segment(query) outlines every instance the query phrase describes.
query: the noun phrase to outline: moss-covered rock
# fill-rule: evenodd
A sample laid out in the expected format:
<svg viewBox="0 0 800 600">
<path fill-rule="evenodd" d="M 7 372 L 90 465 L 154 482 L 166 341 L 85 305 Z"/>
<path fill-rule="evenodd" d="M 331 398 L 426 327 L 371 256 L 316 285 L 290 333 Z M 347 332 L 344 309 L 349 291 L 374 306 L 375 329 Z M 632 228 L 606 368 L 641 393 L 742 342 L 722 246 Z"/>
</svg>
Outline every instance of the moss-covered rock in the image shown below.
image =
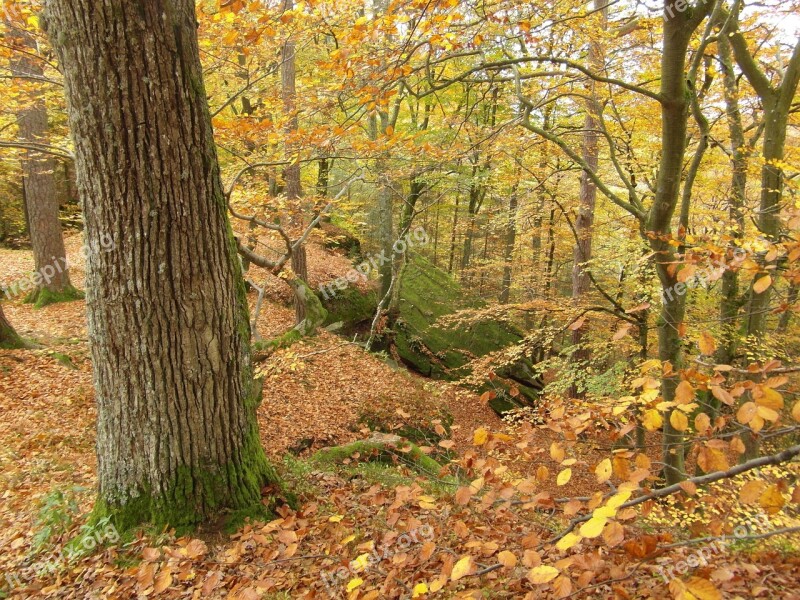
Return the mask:
<svg viewBox="0 0 800 600">
<path fill-rule="evenodd" d="M 439 379 L 456 380 L 469 374 L 468 363 L 473 359 L 515 344 L 523 339 L 524 333 L 509 324 L 488 319 L 463 327 L 441 327 L 436 321 L 459 310 L 482 307 L 483 303 L 473 298 L 447 273 L 420 257 L 416 257 L 407 265 L 401 285 L 398 315 L 393 327 L 393 343 L 397 353 L 405 363 L 422 374 Z M 500 380 L 485 383 L 478 391 L 493 391 L 496 395 L 490 405 L 499 413 L 533 402 L 538 396 L 537 382 L 529 361 L 522 361 L 517 364 L 499 371 L 498 376 L 513 382 L 520 393 L 514 397 L 509 392 L 510 385 Z"/>
<path fill-rule="evenodd" d="M 404 269 L 397 300 L 389 329 L 382 331 L 379 346 L 388 349 L 408 367 L 425 376 L 438 379 L 457 380 L 469 375 L 468 363 L 474 359 L 518 343 L 525 337 L 522 331 L 504 322 L 488 319 L 463 327 L 441 327 L 439 320 L 460 310 L 481 308 L 484 304 L 470 295 L 446 272 L 419 256 L 413 256 Z M 521 361 L 514 366 L 498 370 L 499 379 L 481 386 L 477 392 L 492 391 L 497 395 L 490 404 L 499 414 L 532 403 L 537 399 L 540 387 L 530 361 Z M 341 332 L 346 335 L 361 331 L 371 323 L 375 314 L 378 299 L 375 290 L 363 294 L 355 285 L 322 300 L 328 312 L 327 324 L 342 322 Z M 512 386 L 520 392 L 514 395 L 510 393 Z"/>
<path fill-rule="evenodd" d="M 365 293 L 361 292 L 357 287 L 352 286 L 342 290 L 336 290 L 336 294 L 328 297 L 322 296 L 321 301 L 328 313 L 325 323 L 326 326 L 338 323 L 342 324 L 340 330 L 343 335 L 350 335 L 361 330 L 365 327 L 369 327 L 377 309 L 378 300 L 376 291 L 372 289 Z"/>
</svg>

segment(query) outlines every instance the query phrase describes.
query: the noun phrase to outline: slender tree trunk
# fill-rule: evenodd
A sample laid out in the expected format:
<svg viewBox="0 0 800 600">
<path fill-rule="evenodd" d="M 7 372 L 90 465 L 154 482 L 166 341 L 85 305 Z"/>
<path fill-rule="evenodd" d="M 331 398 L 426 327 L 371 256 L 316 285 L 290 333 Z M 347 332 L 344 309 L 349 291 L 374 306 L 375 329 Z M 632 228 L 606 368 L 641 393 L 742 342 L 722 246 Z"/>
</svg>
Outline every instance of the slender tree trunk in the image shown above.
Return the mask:
<svg viewBox="0 0 800 600">
<path fill-rule="evenodd" d="M 297 110 L 296 69 L 296 41 L 291 37 L 284 42 L 281 53 L 281 69 L 282 99 L 284 115 L 286 119 L 285 131 L 287 138 L 285 146 L 287 159 L 292 163 L 285 167 L 284 175 L 285 185 L 285 193 L 290 201 L 299 199 L 302 195 L 302 189 L 300 175 L 300 166 L 296 156 L 297 147 L 293 138 L 296 136 L 299 125 Z M 294 0 L 284 0 L 283 9 L 285 13 L 294 9 Z"/>
<path fill-rule="evenodd" d="M 747 79 L 760 98 L 764 111 L 764 136 L 762 144 L 763 164 L 761 175 L 761 199 L 756 224 L 760 232 L 769 242 L 777 244 L 780 240 L 781 228 L 780 214 L 784 185 L 783 168 L 788 120 L 800 79 L 800 38 L 796 43 L 792 56 L 783 70 L 779 85 L 774 85 L 761 69 L 748 49 L 746 41 L 738 29 L 738 13 L 727 17 L 726 22 L 729 29 L 721 32 L 729 37 L 732 50 L 738 64 Z M 760 293 L 750 286 L 746 320 L 743 327 L 745 333 L 753 343 L 760 344 L 767 331 L 767 322 L 774 286 L 771 285 Z M 759 455 L 759 437 L 753 432 L 742 437 L 747 451 L 740 457 L 743 462 Z M 758 259 L 762 267 L 776 277 L 778 272 L 774 260 L 770 265 L 765 256 Z"/>
<path fill-rule="evenodd" d="M 78 183 L 86 217 L 88 325 L 97 403 L 98 500 L 94 515 L 108 515 L 122 529 L 143 522 L 183 527 L 214 519 L 231 511 L 252 511 L 262 509 L 262 488 L 276 477 L 260 445 L 255 409 L 260 400 L 260 386 L 254 382 L 249 343 L 250 331 L 244 287 L 226 209 L 199 56 L 193 0 L 154 0 L 138 4 L 124 0 L 51 0 L 42 19 L 64 72 L 70 128 L 75 148 Z M 101 235 L 111 235 L 118 243 L 112 252 L 98 252 Z"/>
<path fill-rule="evenodd" d="M 681 193 L 681 177 L 687 141 L 688 120 L 690 107 L 685 72 L 689 40 L 714 3 L 708 3 L 691 15 L 670 17 L 669 12 L 674 10 L 670 0 L 664 0 L 664 23 L 660 89 L 662 122 L 661 141 L 662 154 L 660 159 L 655 197 L 647 218 L 646 231 L 650 233 L 650 246 L 653 251 L 656 270 L 662 289 L 662 305 L 657 325 L 659 357 L 663 363 L 669 363 L 673 369 L 662 377 L 662 396 L 665 402 L 674 402 L 683 362 L 681 342 L 687 295 L 676 292 L 677 274 L 673 266 L 678 260 L 669 241 L 672 229 L 672 221 Z M 667 414 L 663 427 L 663 452 L 664 474 L 668 486 L 685 479 L 685 450 L 683 433 L 673 427 Z"/>
<path fill-rule="evenodd" d="M 727 36 L 721 35 L 718 40 L 719 57 L 723 68 L 724 95 L 726 104 L 726 113 L 729 131 L 732 173 L 731 178 L 731 194 L 729 200 L 730 235 L 731 241 L 727 249 L 728 257 L 731 260 L 744 234 L 745 222 L 743 210 L 745 206 L 748 164 L 745 137 L 739 101 L 739 90 L 737 77 L 733 69 L 732 51 Z M 736 352 L 738 315 L 740 307 L 738 270 L 727 268 L 722 276 L 719 314 L 722 327 L 722 338 L 714 358 L 718 364 L 730 364 Z M 719 406 L 719 401 L 712 399 L 712 419 Z"/>
<path fill-rule="evenodd" d="M 283 111 L 287 120 L 285 129 L 286 139 L 285 147 L 287 160 L 291 163 L 284 169 L 285 192 L 291 208 L 302 213 L 293 220 L 299 223 L 303 223 L 302 208 L 296 203 L 303 195 L 301 180 L 300 164 L 297 160 L 297 148 L 294 138 L 297 134 L 299 123 L 297 112 L 296 71 L 296 44 L 294 39 L 290 37 L 283 45 L 281 55 L 281 75 Z M 296 248 L 292 255 L 291 262 L 292 270 L 302 281 L 307 282 L 308 278 L 305 244 Z M 298 325 L 306 319 L 306 304 L 303 296 L 295 293 L 294 297 L 295 317 L 295 324 Z M 284 0 L 283 11 L 291 11 L 294 7 L 294 0 Z"/>
<path fill-rule="evenodd" d="M 485 191 L 483 184 L 479 179 L 483 170 L 478 165 L 478 156 L 476 155 L 474 159 L 467 208 L 467 229 L 465 233 L 461 264 L 461 273 L 463 281 L 468 285 L 471 277 L 469 270 L 471 266 L 473 250 L 474 240 L 476 236 L 476 220 L 481 207 Z"/>
<path fill-rule="evenodd" d="M 450 245 L 448 268 L 448 273 L 453 274 L 453 268 L 454 268 L 456 244 L 458 220 L 459 213 L 460 195 L 456 195 L 451 232 Z"/>
<path fill-rule="evenodd" d="M 544 268 L 544 298 L 550 298 L 553 294 L 554 280 L 555 252 L 556 248 L 555 225 L 556 207 L 552 203 L 549 214 L 547 227 L 546 244 L 546 254 Z"/>
<path fill-rule="evenodd" d="M 52 303 L 79 298 L 81 294 L 71 285 L 62 229 L 59 219 L 59 206 L 55 180 L 56 160 L 42 153 L 26 150 L 22 162 L 25 204 L 37 278 L 36 287 L 26 299 L 39 307 Z M 31 104 L 17 112 L 18 135 L 21 142 L 46 144 L 48 140 L 48 114 L 42 92 L 35 92 Z M 32 56 L 36 51 L 35 41 L 30 34 L 16 27 L 9 27 L 11 42 L 21 50 L 15 53 L 11 62 L 11 72 L 17 76 L 43 76 L 43 70 L 40 63 Z"/>
<path fill-rule="evenodd" d="M 590 284 L 589 274 L 584 266 L 592 257 L 592 240 L 597 190 L 588 173 L 584 172 L 581 174 L 580 191 L 580 203 L 575 225 L 577 239 L 573 254 L 572 287 L 572 300 L 577 304 L 588 291 Z M 587 101 L 582 148 L 583 159 L 593 172 L 597 172 L 599 161 L 598 132 L 601 107 L 597 95 L 597 82 L 590 80 L 589 100 Z M 602 40 L 592 39 L 589 45 L 588 59 L 589 67 L 593 72 L 602 72 L 604 65 L 604 53 Z M 594 8 L 598 13 L 600 31 L 606 31 L 608 24 L 608 0 L 594 0 Z M 590 355 L 587 349 L 580 347 L 571 354 L 571 362 L 578 364 L 588 360 Z M 573 345 L 580 345 L 584 334 L 584 328 L 572 331 L 571 340 Z M 583 397 L 583 392 L 574 385 L 571 390 L 572 397 Z"/>
<path fill-rule="evenodd" d="M 777 333 L 785 333 L 788 329 L 793 313 L 793 307 L 797 304 L 800 288 L 797 283 L 792 283 L 789 288 L 787 299 L 787 309 L 781 315 L 777 329 Z"/>
<path fill-rule="evenodd" d="M 510 194 L 505 236 L 504 253 L 504 262 L 501 292 L 499 298 L 500 303 L 505 304 L 509 302 L 512 279 L 512 273 L 514 249 L 516 244 L 516 225 L 518 208 L 519 204 L 518 199 L 518 182 L 516 182 Z"/>
</svg>

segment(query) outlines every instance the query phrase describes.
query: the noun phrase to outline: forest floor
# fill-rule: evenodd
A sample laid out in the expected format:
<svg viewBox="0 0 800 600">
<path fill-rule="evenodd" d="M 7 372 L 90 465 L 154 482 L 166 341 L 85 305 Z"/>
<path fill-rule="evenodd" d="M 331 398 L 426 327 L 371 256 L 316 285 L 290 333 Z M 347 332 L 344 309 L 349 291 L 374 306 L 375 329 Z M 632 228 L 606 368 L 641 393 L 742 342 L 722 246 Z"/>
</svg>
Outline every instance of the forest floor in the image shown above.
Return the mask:
<svg viewBox="0 0 800 600">
<path fill-rule="evenodd" d="M 0 580 L 0 597 L 105 598 L 408 598 L 412 597 L 463 598 L 680 598 L 658 575 L 657 567 L 691 556 L 692 549 L 677 548 L 669 555 L 651 556 L 652 546 L 667 539 L 643 530 L 639 549 L 627 546 L 616 554 L 589 551 L 557 563 L 564 575 L 547 592 L 520 573 L 539 567 L 543 558 L 535 548 L 564 525 L 546 511 L 526 506 L 521 514 L 485 501 L 465 507 L 451 501 L 459 483 L 420 475 L 402 464 L 390 469 L 354 459 L 337 468 L 325 468 L 305 460 L 314 450 L 369 438 L 368 424 L 381 423 L 385 431 L 407 427 L 432 429 L 438 419 L 453 418 L 450 440 L 431 439 L 431 449 L 458 457 L 474 451 L 475 431 L 483 429 L 504 436 L 514 431 L 472 393 L 452 384 L 427 380 L 392 365 L 327 330 L 277 353 L 257 365 L 265 380 L 263 400 L 258 412 L 264 449 L 300 498 L 301 506 L 296 513 L 284 505 L 273 522 L 248 525 L 233 536 L 204 534 L 178 538 L 168 532 L 146 532 L 124 543 L 110 544 L 71 561 L 64 556 L 65 542 L 79 535 L 83 517 L 90 509 L 96 482 L 94 446 L 95 411 L 83 301 L 35 309 L 17 300 L 3 303 L 6 314 L 21 335 L 42 345 L 36 350 L 0 351 Z M 780 545 L 721 552 L 697 572 L 725 591 L 725 597 L 800 598 L 800 557 L 785 553 Z M 594 490 L 593 466 L 606 454 L 601 436 L 581 444 L 574 477 L 564 489 L 541 482 L 540 497 L 580 497 Z M 281 333 L 292 325 L 293 314 L 283 282 L 274 282 L 257 327 L 265 339 Z M 544 452 L 531 456 L 522 449 L 499 442 L 491 456 L 508 459 L 516 477 L 526 477 L 543 467 L 556 472 L 560 464 Z M 313 245 L 308 255 L 312 286 L 345 273 L 350 263 Z M 0 249 L 3 283 L 10 283 L 28 275 L 33 267 L 30 251 Z M 84 288 L 79 236 L 72 235 L 67 243 L 75 286 Z M 561 433 L 544 426 L 537 428 L 538 446 L 546 448 L 561 440 Z M 474 556 L 473 574 L 455 577 L 462 556 Z M 339 580 L 333 573 L 356 560 L 360 563 Z M 499 559 L 508 565 L 474 576 Z M 384 553 L 376 563 L 365 563 L 372 551 Z"/>
</svg>

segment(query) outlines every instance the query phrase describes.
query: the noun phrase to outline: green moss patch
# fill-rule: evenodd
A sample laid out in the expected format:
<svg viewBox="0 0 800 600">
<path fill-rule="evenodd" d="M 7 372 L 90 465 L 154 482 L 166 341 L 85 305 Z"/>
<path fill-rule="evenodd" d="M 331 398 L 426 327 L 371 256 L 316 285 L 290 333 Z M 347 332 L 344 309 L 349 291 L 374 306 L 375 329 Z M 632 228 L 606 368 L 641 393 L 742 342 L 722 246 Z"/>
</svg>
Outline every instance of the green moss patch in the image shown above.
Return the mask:
<svg viewBox="0 0 800 600">
<path fill-rule="evenodd" d="M 24 301 L 34 305 L 34 308 L 39 309 L 52 304 L 80 300 L 85 298 L 84 293 L 76 288 L 70 285 L 59 291 L 54 291 L 47 288 L 39 288 L 33 291 L 26 297 Z"/>
</svg>

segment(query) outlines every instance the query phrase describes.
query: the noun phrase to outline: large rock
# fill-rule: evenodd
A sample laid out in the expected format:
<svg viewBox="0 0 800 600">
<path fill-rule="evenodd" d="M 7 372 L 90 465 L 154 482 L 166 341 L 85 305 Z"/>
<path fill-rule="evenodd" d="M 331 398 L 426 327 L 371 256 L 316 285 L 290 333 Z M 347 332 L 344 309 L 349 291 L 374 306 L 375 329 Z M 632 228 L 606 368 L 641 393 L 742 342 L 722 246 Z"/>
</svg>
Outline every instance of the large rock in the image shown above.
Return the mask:
<svg viewBox="0 0 800 600">
<path fill-rule="evenodd" d="M 525 336 L 520 330 L 508 324 L 490 320 L 480 321 L 469 326 L 443 327 L 437 322 L 443 317 L 465 309 L 482 307 L 483 303 L 472 297 L 447 273 L 421 257 L 414 257 L 404 270 L 400 291 L 399 312 L 391 329 L 384 337 L 387 346 L 391 345 L 396 354 L 409 368 L 431 378 L 457 380 L 470 374 L 468 363 L 473 359 L 518 343 Z M 368 329 L 374 315 L 377 299 L 376 293 L 362 294 L 353 287 L 324 302 L 329 312 L 328 323 L 342 322 L 342 332 L 350 334 L 355 331 Z M 521 393 L 516 397 L 511 396 L 508 385 L 498 380 L 481 386 L 478 391 L 493 390 L 497 396 L 489 402 L 499 414 L 522 404 L 531 404 L 537 397 L 541 386 L 528 361 L 522 361 L 512 367 L 496 373 L 501 377 L 513 380 Z"/>
</svg>

